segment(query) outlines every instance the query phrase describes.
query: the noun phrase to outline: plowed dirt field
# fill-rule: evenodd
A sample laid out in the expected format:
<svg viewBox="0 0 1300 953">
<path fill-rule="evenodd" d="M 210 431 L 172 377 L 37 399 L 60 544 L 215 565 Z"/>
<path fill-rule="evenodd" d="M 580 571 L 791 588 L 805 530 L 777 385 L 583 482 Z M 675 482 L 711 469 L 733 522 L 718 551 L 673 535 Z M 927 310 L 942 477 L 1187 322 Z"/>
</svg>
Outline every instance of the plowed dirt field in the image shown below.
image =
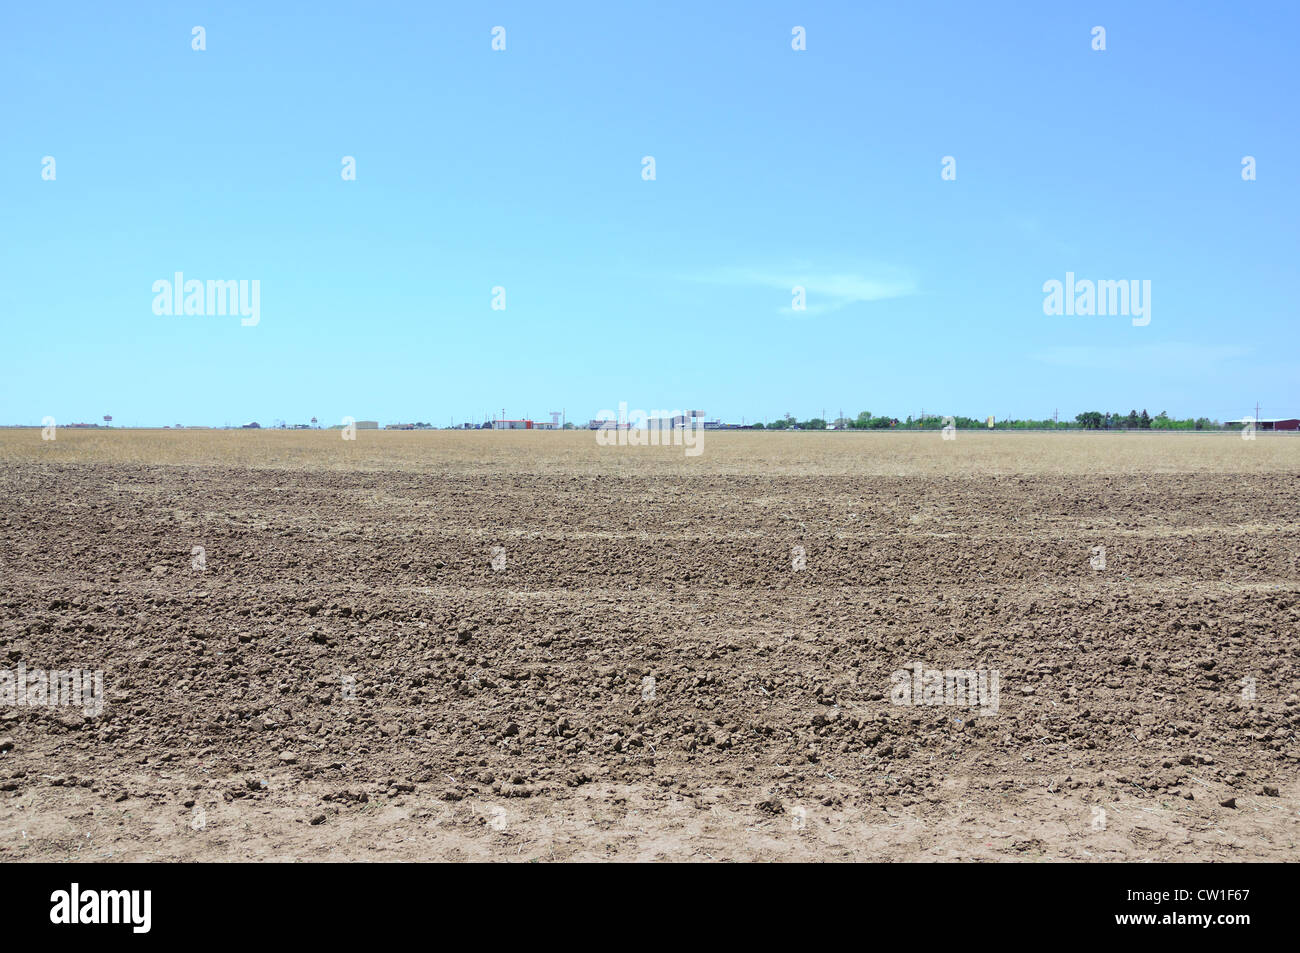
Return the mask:
<svg viewBox="0 0 1300 953">
<path fill-rule="evenodd" d="M 1300 436 L 1034 434 L 708 433 L 696 458 L 677 447 L 598 447 L 592 432 L 339 432 L 68 431 L 0 430 L 0 670 L 11 688 L 50 671 L 102 672 L 102 710 L 0 697 L 0 860 L 285 859 L 1300 860 Z"/>
</svg>

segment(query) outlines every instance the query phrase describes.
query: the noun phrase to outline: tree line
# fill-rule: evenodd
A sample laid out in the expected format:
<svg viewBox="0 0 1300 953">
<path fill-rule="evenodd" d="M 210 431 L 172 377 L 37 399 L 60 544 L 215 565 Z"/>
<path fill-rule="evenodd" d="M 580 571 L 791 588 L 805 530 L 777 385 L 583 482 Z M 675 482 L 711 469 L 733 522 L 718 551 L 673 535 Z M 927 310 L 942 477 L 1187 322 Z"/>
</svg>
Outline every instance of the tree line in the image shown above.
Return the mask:
<svg viewBox="0 0 1300 953">
<path fill-rule="evenodd" d="M 1219 429 L 1219 423 L 1204 417 L 1179 419 L 1171 417 L 1164 411 L 1152 418 L 1144 408 L 1140 413 L 1132 409 L 1126 416 L 1117 412 L 1107 413 L 1096 411 L 1087 411 L 1076 416 L 1076 423 L 1084 429 L 1132 429 L 1155 430 L 1196 430 Z"/>
<path fill-rule="evenodd" d="M 1078 414 L 1073 421 L 1052 419 L 994 419 L 991 429 L 988 420 L 956 415 L 950 416 L 930 414 L 902 419 L 890 416 L 877 416 L 869 411 L 863 411 L 855 418 L 842 418 L 829 422 L 821 417 L 800 421 L 790 414 L 766 423 L 754 423 L 753 429 L 785 430 L 790 429 L 806 430 L 847 429 L 879 430 L 888 429 L 939 430 L 950 424 L 957 429 L 1035 430 L 1076 429 L 1099 430 L 1197 430 L 1220 429 L 1220 423 L 1205 417 L 1180 419 L 1170 417 L 1164 410 L 1152 418 L 1145 408 L 1140 412 L 1135 409 L 1128 413 L 1089 411 Z"/>
</svg>

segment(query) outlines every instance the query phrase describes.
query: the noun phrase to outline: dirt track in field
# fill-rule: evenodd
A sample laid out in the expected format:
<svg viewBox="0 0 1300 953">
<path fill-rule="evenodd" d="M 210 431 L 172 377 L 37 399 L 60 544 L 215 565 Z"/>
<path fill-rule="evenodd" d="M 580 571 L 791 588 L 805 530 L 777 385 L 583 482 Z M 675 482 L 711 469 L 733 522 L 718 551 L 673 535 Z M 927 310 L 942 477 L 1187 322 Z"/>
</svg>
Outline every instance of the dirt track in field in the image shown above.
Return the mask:
<svg viewBox="0 0 1300 953">
<path fill-rule="evenodd" d="M 0 860 L 205 859 L 491 859 L 1300 860 L 1300 509 L 1300 437 L 958 434 L 709 434 L 699 458 L 675 448 L 596 447 L 593 434 L 360 433 L 351 445 L 330 433 L 66 432 L 45 444 L 36 431 L 0 431 L 0 670 L 102 669 L 106 696 L 102 713 L 0 702 Z M 899 704 L 896 672 L 911 666 L 995 675 L 998 695 L 979 704 Z"/>
</svg>

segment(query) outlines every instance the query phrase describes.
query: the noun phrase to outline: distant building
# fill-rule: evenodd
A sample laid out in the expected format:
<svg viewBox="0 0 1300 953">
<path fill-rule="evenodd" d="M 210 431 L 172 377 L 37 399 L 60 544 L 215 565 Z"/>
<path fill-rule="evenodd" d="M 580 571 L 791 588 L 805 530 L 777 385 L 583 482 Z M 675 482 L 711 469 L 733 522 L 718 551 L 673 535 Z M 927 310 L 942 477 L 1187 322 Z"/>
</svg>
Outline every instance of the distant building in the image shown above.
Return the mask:
<svg viewBox="0 0 1300 953">
<path fill-rule="evenodd" d="M 689 417 L 682 415 L 677 415 L 669 417 L 651 417 L 647 418 L 646 425 L 649 429 L 669 430 L 691 426 L 695 423 L 695 416 Z"/>
<path fill-rule="evenodd" d="M 1292 418 L 1261 418 L 1254 422 L 1257 431 L 1295 431 L 1300 430 L 1300 419 Z M 1223 421 L 1223 427 L 1242 427 L 1252 422 L 1252 418 L 1243 418 L 1238 420 Z"/>
<path fill-rule="evenodd" d="M 379 425 L 377 421 L 359 421 L 361 420 L 355 422 L 355 429 L 362 430 L 375 430 L 379 429 Z"/>
<path fill-rule="evenodd" d="M 510 420 L 508 419 L 494 419 L 492 422 L 492 429 L 497 430 L 515 430 L 534 429 L 535 425 L 534 421 L 527 419 Z"/>
</svg>

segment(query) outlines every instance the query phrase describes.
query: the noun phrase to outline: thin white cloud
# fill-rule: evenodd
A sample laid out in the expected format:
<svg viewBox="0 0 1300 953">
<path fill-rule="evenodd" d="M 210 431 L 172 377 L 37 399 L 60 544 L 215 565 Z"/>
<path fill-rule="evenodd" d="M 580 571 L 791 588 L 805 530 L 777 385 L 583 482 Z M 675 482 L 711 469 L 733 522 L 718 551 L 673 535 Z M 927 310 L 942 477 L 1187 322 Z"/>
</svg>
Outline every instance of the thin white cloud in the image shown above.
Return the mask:
<svg viewBox="0 0 1300 953">
<path fill-rule="evenodd" d="M 690 280 L 713 284 L 770 288 L 784 293 L 780 299 L 787 303 L 777 309 L 779 313 L 794 316 L 808 316 L 833 312 L 857 303 L 866 303 L 903 297 L 917 293 L 915 284 L 910 277 L 895 274 L 867 275 L 849 272 L 830 272 L 796 268 L 765 270 L 746 268 L 728 268 L 694 276 Z M 805 309 L 797 312 L 791 307 L 795 287 L 802 287 L 805 291 Z"/>
</svg>

